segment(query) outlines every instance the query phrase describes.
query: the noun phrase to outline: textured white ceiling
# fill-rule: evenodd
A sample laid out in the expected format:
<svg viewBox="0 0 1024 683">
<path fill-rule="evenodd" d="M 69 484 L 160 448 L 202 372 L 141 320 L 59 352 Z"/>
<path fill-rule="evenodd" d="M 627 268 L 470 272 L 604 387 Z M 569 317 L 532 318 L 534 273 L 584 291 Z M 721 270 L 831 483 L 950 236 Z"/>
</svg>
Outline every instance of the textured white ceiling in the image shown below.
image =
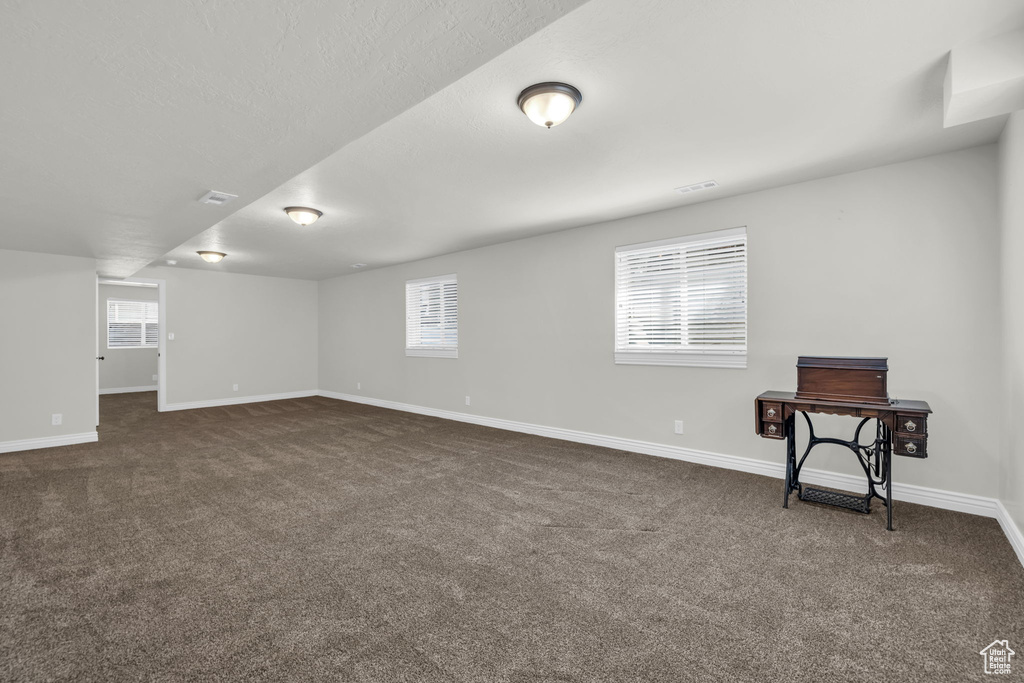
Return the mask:
<svg viewBox="0 0 1024 683">
<path fill-rule="evenodd" d="M 98 257 L 101 274 L 126 276 L 475 68 L 583 2 L 579 0 L 411 0 L 386 2 L 337 2 L 306 0 L 178 0 L 171 2 L 4 0 L 0 5 L 0 99 L 0 248 Z M 209 188 L 241 195 L 233 204 L 218 208 L 195 202 Z"/>
<path fill-rule="evenodd" d="M 231 254 L 219 267 L 231 271 L 318 279 L 353 272 L 353 262 L 377 267 L 531 235 L 745 192 L 994 141 L 1004 122 L 996 119 L 945 130 L 942 124 L 942 82 L 947 52 L 956 45 L 1024 23 L 1022 0 L 890 0 L 753 2 L 732 0 L 592 0 L 451 85 L 349 145 L 168 255 L 184 266 L 206 267 L 193 252 L 213 247 Z M 515 106 L 521 88 L 543 80 L 565 80 L 583 90 L 583 104 L 565 124 L 549 130 L 534 126 Z M 325 216 L 313 226 L 298 229 L 280 209 L 294 203 L 323 209 Z M 722 187 L 685 197 L 672 188 L 714 178 Z"/>
<path fill-rule="evenodd" d="M 571 12 L 583 0 L 426 0 L 385 3 L 201 1 L 133 5 L 97 0 L 87 7 L 61 2 L 7 3 L 0 6 L 0 73 L 5 93 L 0 115 L 0 248 L 97 256 L 104 274 L 127 275 L 159 256 L 178 260 L 178 266 L 315 279 L 352 272 L 351 263 L 367 263 L 370 268 L 990 142 L 1004 125 L 1001 118 L 942 129 L 942 77 L 950 48 L 1024 26 L 1024 0 L 592 0 Z M 584 104 L 565 124 L 547 131 L 530 123 L 514 105 L 521 88 L 542 80 L 566 80 L 583 90 Z M 282 212 L 283 206 L 312 205 L 326 213 L 315 225 L 299 229 Z M 195 203 L 208 188 L 242 195 L 221 209 Z M 671 188 L 714 178 L 721 188 L 684 197 Z M 208 265 L 194 254 L 200 248 L 229 252 L 221 264 Z"/>
</svg>

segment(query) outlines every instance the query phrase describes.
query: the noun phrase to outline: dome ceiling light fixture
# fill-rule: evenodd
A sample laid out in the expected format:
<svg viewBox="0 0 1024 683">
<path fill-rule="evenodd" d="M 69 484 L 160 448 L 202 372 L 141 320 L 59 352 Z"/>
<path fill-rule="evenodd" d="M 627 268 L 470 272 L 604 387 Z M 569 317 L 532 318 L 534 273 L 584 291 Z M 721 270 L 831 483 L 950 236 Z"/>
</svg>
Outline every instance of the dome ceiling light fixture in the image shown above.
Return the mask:
<svg viewBox="0 0 1024 683">
<path fill-rule="evenodd" d="M 212 251 L 197 251 L 197 254 L 201 256 L 206 262 L 211 263 L 217 263 L 227 256 L 225 253 Z"/>
<path fill-rule="evenodd" d="M 572 114 L 582 101 L 582 94 L 578 89 L 568 84 L 557 82 L 545 82 L 529 86 L 520 93 L 517 102 L 519 107 L 528 118 L 538 125 L 550 128 L 563 122 Z"/>
<path fill-rule="evenodd" d="M 324 214 L 320 211 L 312 208 L 304 207 L 287 207 L 283 210 L 294 222 L 302 226 L 307 226 L 313 223 Z"/>
</svg>

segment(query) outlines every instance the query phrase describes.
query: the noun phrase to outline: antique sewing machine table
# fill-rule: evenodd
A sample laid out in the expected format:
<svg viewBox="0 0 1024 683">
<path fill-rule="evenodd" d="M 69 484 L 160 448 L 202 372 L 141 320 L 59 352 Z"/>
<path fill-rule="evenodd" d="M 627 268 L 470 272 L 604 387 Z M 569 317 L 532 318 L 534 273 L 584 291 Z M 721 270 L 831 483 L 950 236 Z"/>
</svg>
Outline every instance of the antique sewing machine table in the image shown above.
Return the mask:
<svg viewBox="0 0 1024 683">
<path fill-rule="evenodd" d="M 870 399 L 866 402 L 802 397 L 796 392 L 768 391 L 757 397 L 755 402 L 757 434 L 765 438 L 785 440 L 787 445 L 786 472 L 783 507 L 787 508 L 791 492 L 796 491 L 800 500 L 836 506 L 869 514 L 872 498 L 881 499 L 887 508 L 887 530 L 892 530 L 891 456 L 895 454 L 918 458 L 927 458 L 927 416 L 932 412 L 926 401 Z M 862 496 L 823 490 L 803 485 L 800 481 L 801 470 L 811 450 L 819 444 L 832 444 L 847 447 L 854 453 L 866 476 L 868 492 Z M 860 418 L 852 440 L 848 441 L 835 438 L 819 437 L 814 432 L 810 414 L 828 414 Z M 796 413 L 802 414 L 808 429 L 808 446 L 798 460 L 796 453 Z M 865 444 L 861 442 L 862 430 L 874 420 L 874 439 Z"/>
</svg>

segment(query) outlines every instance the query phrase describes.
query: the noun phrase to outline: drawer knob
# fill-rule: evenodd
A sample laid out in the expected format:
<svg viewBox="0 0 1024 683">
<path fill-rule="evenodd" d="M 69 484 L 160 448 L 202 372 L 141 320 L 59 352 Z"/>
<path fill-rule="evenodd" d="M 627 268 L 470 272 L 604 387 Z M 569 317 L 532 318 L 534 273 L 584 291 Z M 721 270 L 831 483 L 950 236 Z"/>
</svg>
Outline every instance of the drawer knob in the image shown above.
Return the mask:
<svg viewBox="0 0 1024 683">
<path fill-rule="evenodd" d="M 768 417 L 773 417 L 777 414 L 774 408 L 769 408 L 766 413 Z"/>
<path fill-rule="evenodd" d="M 909 420 L 905 423 L 905 427 L 908 432 L 914 432 L 916 429 L 916 423 L 910 420 Z"/>
<path fill-rule="evenodd" d="M 778 431 L 776 425 L 772 424 L 773 425 L 769 425 L 768 429 L 769 433 L 774 434 Z"/>
<path fill-rule="evenodd" d="M 916 453 L 917 449 L 916 445 L 912 442 L 908 442 L 905 447 L 905 449 L 907 453 L 912 454 Z"/>
</svg>

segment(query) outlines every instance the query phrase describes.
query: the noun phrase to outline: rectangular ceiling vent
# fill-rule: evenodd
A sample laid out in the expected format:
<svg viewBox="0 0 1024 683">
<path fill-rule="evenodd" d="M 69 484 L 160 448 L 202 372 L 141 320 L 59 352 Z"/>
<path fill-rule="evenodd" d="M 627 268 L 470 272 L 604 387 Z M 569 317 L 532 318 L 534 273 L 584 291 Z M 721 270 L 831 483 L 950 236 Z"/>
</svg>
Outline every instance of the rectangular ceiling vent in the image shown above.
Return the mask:
<svg viewBox="0 0 1024 683">
<path fill-rule="evenodd" d="M 675 191 L 680 194 L 687 194 L 693 192 L 710 189 L 718 187 L 718 183 L 714 180 L 706 181 L 686 186 L 675 188 Z"/>
<path fill-rule="evenodd" d="M 200 198 L 199 202 L 206 204 L 218 205 L 223 205 L 236 198 L 237 198 L 237 195 L 215 191 L 210 191 Z"/>
</svg>

